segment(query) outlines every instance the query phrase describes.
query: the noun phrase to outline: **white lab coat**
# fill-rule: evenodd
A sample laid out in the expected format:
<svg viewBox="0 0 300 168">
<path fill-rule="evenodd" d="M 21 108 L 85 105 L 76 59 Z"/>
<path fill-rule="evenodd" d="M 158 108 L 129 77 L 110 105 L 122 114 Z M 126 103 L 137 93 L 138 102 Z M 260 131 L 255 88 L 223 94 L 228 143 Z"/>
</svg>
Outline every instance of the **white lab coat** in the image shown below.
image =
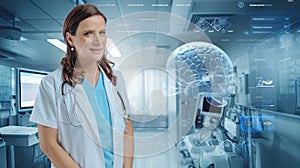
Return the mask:
<svg viewBox="0 0 300 168">
<path fill-rule="evenodd" d="M 75 105 L 74 110 L 78 116 L 75 120 L 80 121 L 81 125 L 75 125 L 70 123 L 70 118 L 75 116 L 73 112 L 68 116 L 66 112 L 66 107 L 62 100 L 63 96 L 61 90 L 63 81 L 61 69 L 58 69 L 44 78 L 41 83 L 39 92 L 36 99 L 35 105 L 29 121 L 53 128 L 58 129 L 58 140 L 61 145 L 80 166 L 82 168 L 104 168 L 105 166 L 103 152 L 101 146 L 101 142 L 96 120 L 87 96 L 81 84 L 76 85 L 73 91 L 75 99 L 78 103 Z M 114 168 L 121 168 L 123 165 L 123 161 L 124 133 L 125 125 L 122 114 L 123 112 L 121 101 L 117 94 L 117 90 L 118 89 L 123 98 L 126 107 L 128 110 L 128 101 L 123 77 L 118 71 L 114 71 L 114 73 L 117 77 L 117 88 L 113 85 L 106 75 L 104 75 L 104 82 L 108 98 L 112 118 L 113 134 L 114 164 Z M 72 89 L 70 85 L 66 84 L 64 89 L 65 93 L 68 89 Z"/>
</svg>

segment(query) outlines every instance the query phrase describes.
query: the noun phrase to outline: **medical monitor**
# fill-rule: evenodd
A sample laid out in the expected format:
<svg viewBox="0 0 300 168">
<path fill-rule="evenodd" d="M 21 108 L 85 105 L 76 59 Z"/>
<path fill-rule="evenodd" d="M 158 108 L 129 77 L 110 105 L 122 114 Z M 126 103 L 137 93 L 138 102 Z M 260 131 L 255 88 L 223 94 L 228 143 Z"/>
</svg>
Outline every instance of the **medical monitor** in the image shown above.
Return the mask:
<svg viewBox="0 0 300 168">
<path fill-rule="evenodd" d="M 216 118 L 220 118 L 224 109 L 224 107 L 222 106 L 217 106 L 212 103 L 211 97 L 208 97 L 204 96 L 200 98 L 199 103 L 199 104 L 195 121 L 195 129 L 199 129 L 203 128 L 204 125 L 207 121 L 207 117 L 213 118 L 212 117 Z"/>
<path fill-rule="evenodd" d="M 221 105 L 220 107 L 215 105 L 212 105 L 214 104 L 209 102 L 212 102 L 211 97 L 203 97 L 202 102 L 202 112 L 217 113 L 222 113 L 223 109 L 223 108 Z"/>
<path fill-rule="evenodd" d="M 35 101 L 39 88 L 40 83 L 43 77 L 47 76 L 47 72 L 40 71 L 29 69 L 19 69 L 21 68 L 17 69 L 17 106 L 18 112 L 30 111 L 33 108 Z"/>
</svg>

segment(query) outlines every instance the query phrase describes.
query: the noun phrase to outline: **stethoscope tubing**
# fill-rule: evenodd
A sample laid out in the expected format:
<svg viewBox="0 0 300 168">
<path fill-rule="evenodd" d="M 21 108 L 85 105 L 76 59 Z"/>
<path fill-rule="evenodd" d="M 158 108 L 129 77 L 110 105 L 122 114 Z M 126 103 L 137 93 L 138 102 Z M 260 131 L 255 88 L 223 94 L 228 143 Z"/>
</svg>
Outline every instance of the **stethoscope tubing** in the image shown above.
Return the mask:
<svg viewBox="0 0 300 168">
<path fill-rule="evenodd" d="M 121 102 L 123 110 L 123 114 L 122 114 L 123 116 L 123 118 L 126 122 L 129 118 L 130 120 L 129 115 L 127 112 L 127 110 L 125 104 L 125 103 L 120 93 L 116 87 L 117 93 L 117 94 Z M 66 84 L 68 84 L 67 80 L 66 82 L 65 80 L 62 84 L 61 89 L 61 93 L 64 98 L 65 94 L 64 89 Z M 69 114 L 67 111 L 68 115 L 69 115 Z"/>
</svg>

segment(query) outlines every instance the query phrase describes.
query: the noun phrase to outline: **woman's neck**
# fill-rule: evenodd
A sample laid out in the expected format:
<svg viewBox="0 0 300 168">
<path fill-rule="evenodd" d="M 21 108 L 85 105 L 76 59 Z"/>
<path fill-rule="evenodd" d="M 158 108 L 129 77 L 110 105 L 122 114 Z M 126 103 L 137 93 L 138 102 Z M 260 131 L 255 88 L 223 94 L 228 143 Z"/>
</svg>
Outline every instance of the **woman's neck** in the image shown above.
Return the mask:
<svg viewBox="0 0 300 168">
<path fill-rule="evenodd" d="M 85 79 L 90 82 L 93 86 L 96 86 L 97 85 L 98 77 L 99 79 L 100 70 L 97 64 L 92 66 L 86 66 L 81 68 L 84 70 L 84 79 Z"/>
</svg>

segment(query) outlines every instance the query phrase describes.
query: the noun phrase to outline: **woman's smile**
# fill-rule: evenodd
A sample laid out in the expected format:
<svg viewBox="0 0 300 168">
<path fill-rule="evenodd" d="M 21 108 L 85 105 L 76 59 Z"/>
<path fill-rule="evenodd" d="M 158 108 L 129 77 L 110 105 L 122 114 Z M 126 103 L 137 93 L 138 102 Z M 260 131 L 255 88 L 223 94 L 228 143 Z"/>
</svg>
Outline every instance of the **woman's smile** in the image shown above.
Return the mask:
<svg viewBox="0 0 300 168">
<path fill-rule="evenodd" d="M 90 48 L 89 50 L 93 52 L 93 53 L 100 54 L 103 50 L 103 48 Z"/>
</svg>

